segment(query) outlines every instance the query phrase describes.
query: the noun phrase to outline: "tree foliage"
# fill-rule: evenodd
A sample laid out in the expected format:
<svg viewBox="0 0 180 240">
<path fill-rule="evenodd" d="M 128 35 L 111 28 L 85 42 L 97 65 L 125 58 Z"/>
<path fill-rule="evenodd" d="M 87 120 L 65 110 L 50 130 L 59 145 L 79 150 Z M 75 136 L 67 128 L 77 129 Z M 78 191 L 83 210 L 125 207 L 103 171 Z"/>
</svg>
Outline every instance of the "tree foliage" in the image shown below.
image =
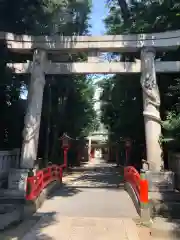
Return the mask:
<svg viewBox="0 0 180 240">
<path fill-rule="evenodd" d="M 140 82 L 140 75 L 128 75 L 124 76 L 119 74 L 107 80 L 102 84 L 103 88 L 103 93 L 101 97 L 102 101 L 102 120 L 110 131 L 113 132 L 113 139 L 118 142 L 120 138 L 131 137 L 136 143 L 145 143 L 144 136 L 144 127 L 142 99 L 142 92 Z M 152 1 L 148 0 L 141 0 L 121 1 L 113 0 L 111 1 L 107 1 L 109 10 L 108 15 L 104 20 L 108 34 L 125 34 L 142 33 L 161 32 L 171 30 L 179 29 L 180 11 L 180 1 L 178 0 L 171 1 L 165 0 L 160 1 L 156 0 Z M 167 111 L 175 110 L 177 112 L 176 106 L 179 102 L 179 90 L 178 85 L 179 74 L 156 74 L 161 96 L 161 108 L 160 108 L 162 119 L 166 119 Z M 156 53 L 156 58 L 166 61 L 179 60 L 179 50 L 171 51 L 159 53 Z M 120 55 L 120 61 L 135 61 L 140 58 L 139 53 L 124 53 Z M 113 61 L 118 54 L 118 52 L 111 55 Z"/>
<path fill-rule="evenodd" d="M 67 132 L 72 138 L 78 138 L 88 134 L 95 126 L 95 113 L 93 107 L 92 97 L 94 91 L 92 83 L 83 75 L 67 76 L 63 75 L 59 76 L 46 77 L 46 84 L 44 94 L 39 146 L 39 156 L 43 158 L 45 156 L 52 161 L 57 157 L 60 146 L 59 138 L 63 132 Z M 17 34 L 44 35 L 52 35 L 56 34 L 63 35 L 79 35 L 88 34 L 88 30 L 89 26 L 88 21 L 91 8 L 91 0 L 85 0 L 22 0 L 13 1 L 7 0 L 2 0 L 0 11 L 0 31 L 11 32 Z M 16 54 L 8 51 L 6 47 L 5 43 L 1 42 L 0 50 L 1 54 L 0 65 L 1 74 L 0 87 L 0 101 L 1 113 L 0 142 L 0 148 L 7 148 L 20 147 L 22 143 L 22 134 L 23 124 L 26 107 L 26 100 L 21 100 L 21 95 L 22 89 L 26 91 L 28 89 L 29 79 L 14 75 L 12 71 L 6 68 L 7 61 L 16 61 L 20 62 L 28 59 L 32 60 L 32 56 Z M 58 60 L 63 61 L 64 57 L 72 61 L 84 58 L 84 54 L 79 55 L 59 56 Z"/>
</svg>

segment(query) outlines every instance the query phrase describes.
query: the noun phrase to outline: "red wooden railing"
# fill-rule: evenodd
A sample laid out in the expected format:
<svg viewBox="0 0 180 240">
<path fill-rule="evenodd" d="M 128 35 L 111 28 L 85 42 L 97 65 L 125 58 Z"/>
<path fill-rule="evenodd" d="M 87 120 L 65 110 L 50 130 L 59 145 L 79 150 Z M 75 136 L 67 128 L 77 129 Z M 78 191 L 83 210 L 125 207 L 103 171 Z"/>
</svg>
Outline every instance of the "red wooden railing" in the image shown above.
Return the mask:
<svg viewBox="0 0 180 240">
<path fill-rule="evenodd" d="M 148 203 L 148 182 L 147 180 L 142 178 L 137 170 L 132 166 L 129 166 L 124 168 L 124 180 L 129 183 L 130 183 L 134 190 L 141 204 L 142 203 Z"/>
<path fill-rule="evenodd" d="M 135 191 L 138 197 L 140 196 L 140 180 L 141 180 L 139 172 L 133 167 L 131 166 L 127 166 L 129 167 L 125 167 L 124 170 L 124 178 L 126 182 L 129 182 Z"/>
<path fill-rule="evenodd" d="M 50 183 L 57 180 L 60 181 L 62 181 L 63 168 L 66 167 L 63 165 L 59 166 L 57 165 L 53 165 L 44 169 L 37 171 L 35 176 L 28 177 L 27 180 L 27 187 L 26 196 L 26 200 L 35 200 L 46 186 Z"/>
</svg>

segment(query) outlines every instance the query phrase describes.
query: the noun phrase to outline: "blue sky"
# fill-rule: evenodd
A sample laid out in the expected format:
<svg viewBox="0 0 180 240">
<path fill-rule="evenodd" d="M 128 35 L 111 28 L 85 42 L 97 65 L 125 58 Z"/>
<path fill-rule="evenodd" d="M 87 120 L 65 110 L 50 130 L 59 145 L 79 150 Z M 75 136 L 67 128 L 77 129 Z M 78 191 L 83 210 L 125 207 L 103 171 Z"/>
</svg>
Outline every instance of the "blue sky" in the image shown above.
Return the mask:
<svg viewBox="0 0 180 240">
<path fill-rule="evenodd" d="M 90 33 L 93 35 L 104 35 L 105 33 L 105 27 L 103 21 L 103 20 L 108 14 L 108 9 L 106 8 L 106 4 L 107 0 L 92 0 L 92 5 L 93 3 L 91 17 L 90 21 L 90 25 L 93 27 L 90 29 Z M 95 78 L 93 78 L 94 83 L 95 83 L 100 80 L 104 78 L 104 75 L 98 74 L 100 75 L 95 75 Z M 109 76 L 111 76 L 110 74 Z"/>
<path fill-rule="evenodd" d="M 90 31 L 92 35 L 103 35 L 105 31 L 105 26 L 104 28 L 103 20 L 107 14 L 107 10 L 105 6 L 107 0 L 92 0 L 92 5 L 93 3 L 92 10 L 92 11 L 90 23 L 92 26 L 91 30 Z"/>
<path fill-rule="evenodd" d="M 103 21 L 103 20 L 107 15 L 108 12 L 105 5 L 107 0 L 92 0 L 92 4 L 93 4 L 92 8 L 92 12 L 90 21 L 90 25 L 93 27 L 90 29 L 90 33 L 93 35 L 104 35 L 105 33 L 105 27 Z M 94 107 L 96 111 L 100 110 L 100 104 L 98 100 L 99 100 L 100 93 L 99 89 L 96 89 L 95 93 L 94 98 L 97 102 L 95 103 Z M 94 75 L 93 79 L 93 83 L 95 83 L 104 78 L 104 75 L 98 74 L 100 75 Z M 91 78 L 93 75 L 92 73 Z"/>
</svg>

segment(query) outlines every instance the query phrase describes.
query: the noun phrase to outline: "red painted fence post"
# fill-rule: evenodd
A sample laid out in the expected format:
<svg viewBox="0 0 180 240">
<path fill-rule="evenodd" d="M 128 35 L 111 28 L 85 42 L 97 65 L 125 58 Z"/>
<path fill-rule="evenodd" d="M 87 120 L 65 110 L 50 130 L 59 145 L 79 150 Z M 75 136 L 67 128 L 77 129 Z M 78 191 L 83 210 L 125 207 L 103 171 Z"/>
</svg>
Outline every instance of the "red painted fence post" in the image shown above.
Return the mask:
<svg viewBox="0 0 180 240">
<path fill-rule="evenodd" d="M 64 148 L 63 151 L 64 149 L 64 165 L 66 169 L 67 167 L 67 166 L 68 162 L 67 164 L 68 159 L 67 158 L 68 148 Z"/>
<path fill-rule="evenodd" d="M 26 200 L 30 200 L 34 197 L 33 192 L 34 194 L 35 185 L 34 181 L 34 177 L 32 176 L 33 177 L 28 177 L 27 179 L 27 183 L 26 196 Z"/>
<path fill-rule="evenodd" d="M 148 187 L 148 180 L 146 179 L 146 175 L 144 170 L 141 170 L 140 179 L 140 200 L 141 216 L 141 221 L 146 224 L 149 224 L 150 222 L 150 208 L 149 204 Z"/>
<path fill-rule="evenodd" d="M 49 179 L 53 176 L 52 169 L 52 167 L 48 167 L 48 171 Z"/>
<path fill-rule="evenodd" d="M 148 181 L 146 179 L 142 179 L 141 177 L 140 184 L 140 199 L 141 203 L 146 204 L 148 204 Z"/>
<path fill-rule="evenodd" d="M 63 173 L 63 169 L 64 168 L 60 167 L 59 174 L 60 182 L 62 182 Z"/>
</svg>

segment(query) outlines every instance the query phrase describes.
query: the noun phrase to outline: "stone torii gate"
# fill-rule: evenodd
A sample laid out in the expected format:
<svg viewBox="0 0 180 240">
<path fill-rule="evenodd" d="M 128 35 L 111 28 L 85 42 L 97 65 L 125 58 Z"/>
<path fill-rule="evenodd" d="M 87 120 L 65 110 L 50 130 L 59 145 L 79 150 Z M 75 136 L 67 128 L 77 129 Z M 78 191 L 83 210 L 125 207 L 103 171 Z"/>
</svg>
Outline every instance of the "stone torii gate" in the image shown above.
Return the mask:
<svg viewBox="0 0 180 240">
<path fill-rule="evenodd" d="M 158 87 L 156 79 L 156 73 L 173 72 L 180 72 L 180 62 L 167 62 L 155 61 L 156 52 L 176 50 L 180 44 L 180 30 L 174 31 L 160 33 L 106 36 L 95 37 L 93 36 L 38 36 L 36 37 L 24 35 L 20 36 L 8 33 L 0 33 L 0 39 L 5 41 L 9 50 L 13 52 L 17 52 L 21 54 L 33 54 L 33 62 L 19 63 L 9 63 L 8 66 L 14 69 L 17 74 L 31 74 L 31 80 L 28 97 L 28 107 L 25 119 L 25 123 L 23 135 L 24 140 L 21 155 L 20 165 L 22 169 L 28 169 L 33 168 L 35 158 L 36 160 L 40 124 L 43 95 L 43 91 L 45 83 L 45 76 L 49 74 L 87 74 L 94 73 L 105 74 L 120 73 L 124 74 L 141 73 L 141 77 L 140 81 L 142 88 L 144 111 L 143 111 L 145 126 L 147 157 L 151 170 L 160 171 L 162 167 L 162 163 L 161 148 L 159 144 L 159 139 L 161 132 L 161 122 L 159 109 L 160 105 L 160 99 Z M 141 59 L 134 62 L 101 62 L 99 56 L 100 52 L 140 52 Z M 81 52 L 86 52 L 88 56 L 87 62 L 57 62 L 57 55 L 64 56 L 68 53 L 78 53 Z M 50 55 L 54 57 L 49 58 Z M 53 61 L 55 58 L 56 62 Z"/>
</svg>

